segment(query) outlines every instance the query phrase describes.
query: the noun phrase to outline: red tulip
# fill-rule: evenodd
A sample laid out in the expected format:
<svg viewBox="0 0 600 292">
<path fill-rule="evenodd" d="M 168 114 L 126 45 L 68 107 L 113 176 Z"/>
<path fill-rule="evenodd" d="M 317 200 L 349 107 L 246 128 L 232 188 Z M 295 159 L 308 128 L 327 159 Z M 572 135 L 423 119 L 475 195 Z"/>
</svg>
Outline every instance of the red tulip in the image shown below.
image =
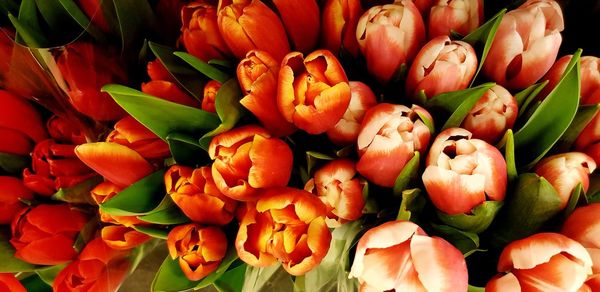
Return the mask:
<svg viewBox="0 0 600 292">
<path fill-rule="evenodd" d="M 350 277 L 358 278 L 361 285 L 360 291 L 467 291 L 468 285 L 468 276 L 466 264 L 462 253 L 448 242 L 439 237 L 430 237 L 417 225 L 408 221 L 394 221 L 385 223 L 369 230 L 359 240 L 350 273 Z"/>
<path fill-rule="evenodd" d="M 419 92 L 423 90 L 428 98 L 442 93 L 464 89 L 468 87 L 477 69 L 477 57 L 473 48 L 468 43 L 460 41 L 451 41 L 449 37 L 444 35 L 435 38 L 428 42 L 419 52 L 409 70 L 406 83 L 406 92 L 409 97 L 415 97 Z"/>
<path fill-rule="evenodd" d="M 170 156 L 169 145 L 132 117 L 128 116 L 117 122 L 114 126 L 114 130 L 107 136 L 106 141 L 123 145 L 137 152 L 143 157 L 147 159 L 163 159 Z"/>
<path fill-rule="evenodd" d="M 76 0 L 76 2 L 93 24 L 106 33 L 110 32 L 110 27 L 108 22 L 104 15 L 102 7 L 102 0 Z"/>
<path fill-rule="evenodd" d="M 240 226 L 235 243 L 240 259 L 252 266 L 261 267 L 272 265 L 278 260 L 287 272 L 296 276 L 302 275 L 316 267 L 326 255 L 330 245 L 331 234 L 325 222 L 326 207 L 317 197 L 303 190 L 286 187 L 280 188 L 271 188 L 264 191 L 257 203 L 249 203 L 240 210 Z"/>
<path fill-rule="evenodd" d="M 198 101 L 189 95 L 176 85 L 174 82 L 162 80 L 152 80 L 146 83 L 142 83 L 141 88 L 143 92 L 156 97 L 169 101 L 192 107 L 198 108 L 200 104 Z"/>
<path fill-rule="evenodd" d="M 396 179 L 406 164 L 414 155 L 415 151 L 424 152 L 427 148 L 431 134 L 429 129 L 421 119 L 419 114 L 431 120 L 429 113 L 424 109 L 414 104 L 411 108 L 401 105 L 383 103 L 375 106 L 366 112 L 357 141 L 357 147 L 360 158 L 356 167 L 357 171 L 371 182 L 381 186 L 392 187 Z"/>
<path fill-rule="evenodd" d="M 591 271 L 591 259 L 585 248 L 575 241 L 556 233 L 539 233 L 523 239 L 512 242 L 502 250 L 498 265 L 498 271 L 503 273 L 492 279 L 486 286 L 486 290 L 491 292 L 500 291 L 577 291 L 582 285 Z"/>
<path fill-rule="evenodd" d="M 483 95 L 464 119 L 461 126 L 472 133 L 473 138 L 480 139 L 492 144 L 497 142 L 504 134 L 507 130 L 512 128 L 516 120 L 518 112 L 518 107 L 516 99 L 506 89 L 499 85 L 495 85 L 487 91 Z"/>
<path fill-rule="evenodd" d="M 287 121 L 279 111 L 277 105 L 277 92 L 279 69 L 279 63 L 264 51 L 252 50 L 246 56 L 239 64 L 237 68 L 237 74 L 240 85 L 245 95 L 240 102 L 243 106 L 254 114 L 259 120 L 264 127 L 276 136 L 285 136 L 293 133 L 296 129 L 293 124 Z"/>
<path fill-rule="evenodd" d="M 449 36 L 453 31 L 465 36 L 476 29 L 483 21 L 484 16 L 483 9 L 483 0 L 439 0 L 431 9 L 429 14 L 428 35 L 429 39 L 432 39 L 438 36 L 444 35 Z"/>
<path fill-rule="evenodd" d="M 580 104 L 595 104 L 600 103 L 600 63 L 599 58 L 592 56 L 582 56 L 580 59 Z M 540 99 L 542 99 L 548 95 L 552 89 L 554 89 L 560 80 L 568 64 L 572 60 L 572 55 L 566 55 L 555 62 L 543 79 L 550 81 L 539 95 Z"/>
<path fill-rule="evenodd" d="M 210 1 L 199 1 L 188 4 L 182 8 L 181 13 L 182 26 L 181 29 L 182 35 L 181 39 L 182 43 L 188 52 L 200 59 L 206 61 L 213 59 L 227 59 L 231 54 L 226 44 L 221 35 L 217 21 L 217 7 Z"/>
<path fill-rule="evenodd" d="M 221 34 L 226 43 L 233 53 L 239 59 L 243 59 L 250 50 L 256 49 L 268 52 L 277 61 L 281 60 L 290 50 L 286 32 L 280 19 L 269 7 L 259 0 L 223 0 L 219 2 L 218 19 L 218 23 Z"/>
<path fill-rule="evenodd" d="M 28 292 L 25 288 L 19 281 L 15 276 L 14 274 L 8 273 L 0 273 L 0 291 L 13 292 Z"/>
<path fill-rule="evenodd" d="M 15 43 L 14 39 L 15 35 L 13 29 L 6 28 L 4 27 L 0 27 L 0 84 L 3 88 L 7 85 L 8 75 L 10 74 L 12 62 L 13 52 L 13 48 Z"/>
<path fill-rule="evenodd" d="M 291 174 L 293 158 L 292 153 L 288 145 L 280 139 L 272 138 L 266 130 L 257 126 L 250 125 L 237 128 L 216 136 L 211 141 L 208 151 L 211 159 L 215 160 L 212 166 L 212 176 L 216 186 L 224 195 L 236 200 L 244 201 L 255 200 L 259 194 L 258 189 L 274 187 L 287 185 Z M 273 156 L 274 152 L 278 155 Z"/>
<path fill-rule="evenodd" d="M 65 263 L 75 258 L 77 253 L 73 246 L 78 234 L 87 222 L 88 216 L 66 204 L 58 205 L 39 205 L 35 207 L 22 210 L 13 220 L 11 225 L 12 235 L 10 242 L 16 250 L 14 257 L 33 264 L 46 265 L 53 265 Z"/>
<path fill-rule="evenodd" d="M 279 110 L 287 121 L 311 134 L 318 134 L 323 133 L 332 128 L 343 116 L 348 107 L 351 95 L 347 77 L 340 63 L 328 50 L 318 50 L 304 57 L 300 52 L 289 53 L 282 62 L 279 74 L 279 82 L 277 100 Z"/>
<path fill-rule="evenodd" d="M 343 116 L 333 128 L 327 131 L 328 138 L 336 145 L 347 145 L 355 143 L 359 134 L 362 121 L 367 110 L 378 104 L 375 95 L 367 85 L 361 82 L 355 81 L 349 82 L 351 95 L 350 102 Z"/>
<path fill-rule="evenodd" d="M 581 132 L 575 141 L 574 146 L 575 150 L 584 152 L 585 153 L 594 159 L 595 162 L 600 162 L 600 115 L 596 114 L 595 116 L 586 126 Z"/>
<path fill-rule="evenodd" d="M 153 61 L 148 62 L 147 67 L 147 73 L 151 80 L 159 80 L 168 81 L 173 83 L 176 82 L 175 78 L 169 72 L 161 62 L 157 59 Z"/>
<path fill-rule="evenodd" d="M 365 200 L 363 197 L 363 184 L 357 176 L 354 162 L 347 159 L 338 159 L 330 162 L 315 172 L 314 178 L 309 180 L 305 186 L 305 190 L 316 194 L 326 207 L 327 213 L 327 217 L 326 222 L 329 227 L 336 227 L 347 222 L 359 219 L 362 215 L 362 210 L 365 204 Z"/>
<path fill-rule="evenodd" d="M 221 86 L 220 82 L 213 80 L 209 80 L 204 87 L 203 94 L 202 105 L 202 109 L 209 112 L 216 113 L 216 109 L 215 105 L 216 97 L 217 93 Z"/>
<path fill-rule="evenodd" d="M 72 121 L 66 118 L 54 115 L 47 121 L 47 126 L 48 132 L 51 138 L 60 143 L 63 143 L 77 145 L 81 144 L 86 143 L 87 139 L 79 127 Z"/>
<path fill-rule="evenodd" d="M 509 89 L 521 89 L 533 84 L 547 72 L 555 61 L 562 39 L 560 33 L 564 28 L 563 16 L 559 4 L 553 0 L 529 0 L 518 8 L 505 14 L 497 31 L 486 61 L 483 65 L 483 72 L 492 80 Z"/>
<path fill-rule="evenodd" d="M 562 234 L 580 243 L 584 247 L 585 247 L 591 257 L 593 263 L 592 270 L 595 275 L 600 276 L 600 221 L 598 216 L 600 213 L 600 203 L 594 203 L 587 206 L 577 208 L 565 221 L 561 231 Z"/>
<path fill-rule="evenodd" d="M 373 7 L 363 14 L 358 23 L 356 32 L 356 36 L 361 50 L 366 59 L 368 70 L 371 74 L 375 76 L 380 83 L 386 83 L 390 81 L 402 64 L 408 65 L 411 63 L 425 39 L 425 30 L 423 21 L 419 12 L 411 0 L 402 0 L 394 3 Z"/>
<path fill-rule="evenodd" d="M 187 278 L 193 281 L 197 281 L 205 277 L 217 269 L 225 255 L 227 250 L 227 239 L 222 230 L 217 227 L 206 227 L 196 224 L 179 225 L 171 230 L 168 236 L 167 245 L 171 259 L 179 258 L 179 266 Z"/>
<path fill-rule="evenodd" d="M 110 182 L 102 182 L 95 187 L 89 192 L 93 200 L 99 205 L 105 203 L 111 199 L 120 192 L 123 188 L 120 187 Z M 143 225 L 148 223 L 140 220 L 135 216 L 118 216 L 105 213 L 101 207 L 98 211 L 102 222 L 122 225 L 126 227 L 131 227 L 135 225 Z"/>
<path fill-rule="evenodd" d="M 0 108 L 0 136 L 3 137 L 0 141 L 0 153 L 6 153 L 20 155 L 29 155 L 35 144 L 44 140 L 47 136 L 45 128 L 41 118 L 37 111 L 28 101 L 13 94 L 7 91 L 0 90 L 0 104 L 3 104 Z"/>
<path fill-rule="evenodd" d="M 116 250 L 129 250 L 138 246 L 142 244 L 151 239 L 151 237 L 147 235 L 128 227 L 112 225 L 103 227 L 101 231 L 101 237 L 105 244 L 109 247 Z"/>
<path fill-rule="evenodd" d="M 482 140 L 471 138 L 472 134 L 468 131 L 460 128 L 450 128 L 442 132 L 437 136 L 432 145 L 426 160 L 426 168 L 422 176 L 423 183 L 432 202 L 438 210 L 450 215 L 469 213 L 474 208 L 487 200 L 498 201 L 504 201 L 507 184 L 507 172 L 504 158 L 497 148 Z"/>
<path fill-rule="evenodd" d="M 339 55 L 340 51 L 344 50 L 357 57 L 360 51 L 355 34 L 359 18 L 363 12 L 360 0 L 327 0 L 324 5 L 322 13 L 321 38 L 321 42 L 324 48 L 330 51 L 335 55 Z"/>
<path fill-rule="evenodd" d="M 560 209 L 565 208 L 574 189 L 581 182 L 584 192 L 588 191 L 589 183 L 589 174 L 595 170 L 596 164 L 592 158 L 582 153 L 576 152 L 569 152 L 548 157 L 540 161 L 535 167 L 534 172 L 543 177 L 556 189 L 561 201 Z"/>
<path fill-rule="evenodd" d="M 319 37 L 320 19 L 320 14 L 319 7 L 316 0 L 298 0 L 294 1 L 282 0 L 272 0 L 279 14 L 295 50 L 300 51 L 304 53 L 308 53 L 316 47 Z"/>
<path fill-rule="evenodd" d="M 22 203 L 22 200 L 28 201 L 33 199 L 33 193 L 24 185 L 22 181 L 16 178 L 8 176 L 0 176 L 0 225 L 10 224 L 13 219 L 26 205 Z"/>
</svg>

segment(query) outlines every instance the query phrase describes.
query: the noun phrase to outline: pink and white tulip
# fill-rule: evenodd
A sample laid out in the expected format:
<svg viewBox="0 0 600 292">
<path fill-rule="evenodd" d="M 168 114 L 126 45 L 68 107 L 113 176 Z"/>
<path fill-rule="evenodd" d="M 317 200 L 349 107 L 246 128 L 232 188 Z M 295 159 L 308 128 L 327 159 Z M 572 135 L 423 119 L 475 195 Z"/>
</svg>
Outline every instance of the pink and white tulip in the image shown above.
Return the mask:
<svg viewBox="0 0 600 292">
<path fill-rule="evenodd" d="M 592 270 L 596 277 L 600 277 L 600 203 L 596 203 L 583 207 L 577 208 L 565 221 L 561 231 L 562 234 L 578 242 L 583 246 L 584 246 L 590 255 L 593 263 Z"/>
<path fill-rule="evenodd" d="M 445 35 L 450 35 L 452 31 L 454 31 L 462 35 L 466 35 L 475 30 L 483 21 L 484 14 L 483 11 L 483 0 L 440 0 L 430 9 L 428 24 L 428 36 L 430 40 L 438 36 Z"/>
<path fill-rule="evenodd" d="M 349 82 L 351 96 L 349 105 L 343 116 L 332 129 L 327 131 L 327 135 L 332 142 L 337 145 L 348 145 L 354 143 L 357 139 L 362 121 L 367 110 L 378 104 L 375 95 L 367 85 L 361 82 L 355 81 Z"/>
<path fill-rule="evenodd" d="M 580 104 L 595 104 L 600 103 L 600 58 L 593 56 L 581 56 L 580 61 Z M 566 55 L 555 62 L 544 78 L 548 80 L 549 82 L 540 94 L 541 98 L 547 96 L 553 88 L 555 88 L 563 74 L 568 64 L 572 60 L 572 55 Z"/>
<path fill-rule="evenodd" d="M 574 143 L 575 150 L 584 152 L 585 153 L 594 159 L 596 163 L 600 162 L 600 115 L 596 114 L 596 115 L 586 126 L 582 131 L 577 138 Z"/>
</svg>

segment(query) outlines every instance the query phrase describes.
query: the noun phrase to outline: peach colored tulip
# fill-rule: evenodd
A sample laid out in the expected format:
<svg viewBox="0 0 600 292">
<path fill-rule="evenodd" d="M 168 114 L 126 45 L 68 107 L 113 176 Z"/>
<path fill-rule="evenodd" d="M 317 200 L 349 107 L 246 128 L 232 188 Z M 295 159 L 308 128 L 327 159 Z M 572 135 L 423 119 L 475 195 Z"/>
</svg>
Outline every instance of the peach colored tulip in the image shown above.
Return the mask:
<svg viewBox="0 0 600 292">
<path fill-rule="evenodd" d="M 483 21 L 484 17 L 482 0 L 438 0 L 435 5 L 431 8 L 428 21 L 428 36 L 430 40 L 438 36 L 445 35 L 449 36 L 453 30 L 454 31 L 464 36 L 475 30 Z"/>
<path fill-rule="evenodd" d="M 580 243 L 587 250 L 591 257 L 593 263 L 592 270 L 596 276 L 600 276 L 600 203 L 594 203 L 587 206 L 577 208 L 567 219 L 564 223 L 561 232 L 564 235 Z"/>
<path fill-rule="evenodd" d="M 147 235 L 130 228 L 123 226 L 110 225 L 102 228 L 101 233 L 101 237 L 105 244 L 111 248 L 117 250 L 129 250 L 138 246 L 142 244 L 151 239 L 151 237 Z"/>
<path fill-rule="evenodd" d="M 34 196 L 33 192 L 26 187 L 20 179 L 8 176 L 0 176 L 0 225 L 10 224 L 13 219 L 26 205 L 20 200 L 28 201 L 32 200 Z"/>
<path fill-rule="evenodd" d="M 88 142 L 82 131 L 72 120 L 62 117 L 55 115 L 53 115 L 46 123 L 49 134 L 51 138 L 60 143 L 70 144 L 77 145 L 82 144 Z"/>
<path fill-rule="evenodd" d="M 600 115 L 596 114 L 594 118 L 588 123 L 582 131 L 577 138 L 574 143 L 575 150 L 584 152 L 588 155 L 593 158 L 596 163 L 600 162 Z"/>
<path fill-rule="evenodd" d="M 358 43 L 355 34 L 359 18 L 363 12 L 360 0 L 327 0 L 324 5 L 322 13 L 321 38 L 321 44 L 335 55 L 339 55 L 340 51 L 345 50 L 355 57 L 360 53 Z"/>
<path fill-rule="evenodd" d="M 113 183 L 107 181 L 99 184 L 90 191 L 90 195 L 95 202 L 99 205 L 104 203 L 108 201 L 118 194 L 123 188 L 118 186 Z M 126 227 L 131 227 L 135 225 L 147 225 L 147 223 L 138 219 L 136 216 L 120 216 L 108 214 L 104 212 L 101 207 L 98 211 L 102 222 L 122 225 Z"/>
<path fill-rule="evenodd" d="M 360 158 L 356 166 L 357 171 L 371 182 L 384 187 L 392 187 L 396 179 L 406 164 L 414 155 L 415 151 L 425 152 L 429 143 L 431 133 L 429 129 L 417 114 L 419 113 L 431 120 L 432 118 L 426 110 L 414 104 L 411 108 L 401 105 L 382 103 L 373 107 L 366 112 L 361 126 L 361 130 L 357 140 L 358 153 Z"/>
<path fill-rule="evenodd" d="M 349 81 L 351 96 L 349 105 L 343 116 L 333 128 L 327 131 L 328 138 L 336 145 L 347 145 L 355 143 L 359 134 L 362 121 L 367 110 L 371 108 L 377 104 L 377 100 L 374 93 L 372 91 L 366 84 L 358 81 Z"/>
<path fill-rule="evenodd" d="M 305 53 L 308 53 L 316 47 L 319 37 L 320 19 L 320 13 L 318 4 L 316 0 L 298 0 L 294 1 L 284 0 L 272 0 L 279 14 L 295 50 Z"/>
<path fill-rule="evenodd" d="M 450 128 L 439 133 L 431 147 L 426 160 L 426 168 L 422 175 L 423 183 L 432 202 L 438 210 L 450 215 L 469 213 L 474 208 L 487 200 L 498 201 L 504 201 L 507 184 L 507 172 L 504 158 L 497 148 L 480 139 L 473 139 L 470 132 L 461 128 Z"/>
<path fill-rule="evenodd" d="M 168 145 L 161 139 L 132 117 L 128 116 L 117 122 L 114 126 L 114 130 L 110 132 L 106 139 L 106 142 L 111 142 L 126 146 L 131 149 L 139 153 L 143 157 L 147 159 L 163 159 L 170 156 L 170 151 Z"/>
<path fill-rule="evenodd" d="M 580 104 L 595 104 L 600 103 L 600 59 L 594 56 L 582 56 L 580 59 Z M 572 60 L 572 55 L 566 55 L 555 62 L 543 79 L 550 81 L 539 95 L 542 98 L 546 97 L 552 89 L 554 89 L 560 80 L 568 64 Z"/>
<path fill-rule="evenodd" d="M 215 104 L 217 94 L 222 84 L 215 80 L 211 80 L 204 85 L 203 93 L 202 104 L 201 108 L 206 111 L 209 112 L 216 113 L 216 109 Z"/>
<path fill-rule="evenodd" d="M 15 292 L 27 292 L 26 288 L 22 285 L 20 281 L 16 278 L 14 274 L 10 273 L 0 273 L 0 291 Z"/>
<path fill-rule="evenodd" d="M 40 142 L 48 137 L 43 123 L 39 113 L 28 101 L 13 94 L 8 91 L 0 90 L 0 104 L 3 104 L 0 108 L 0 135 L 3 139 L 0 139 L 0 153 L 6 153 L 20 155 L 29 155 L 36 143 Z"/>
<path fill-rule="evenodd" d="M 487 91 L 484 94 L 470 111 L 463 121 L 461 127 L 471 132 L 474 138 L 480 139 L 492 144 L 496 143 L 504 134 L 507 130 L 512 128 L 516 120 L 518 112 L 518 106 L 515 97 L 503 87 L 499 85 L 495 85 Z"/>
<path fill-rule="evenodd" d="M 181 11 L 181 16 L 182 24 L 181 31 L 182 35 L 181 39 L 182 43 L 188 52 L 200 59 L 206 61 L 213 59 L 227 59 L 231 54 L 227 46 L 220 33 L 217 20 L 217 7 L 209 1 L 201 1 L 192 2 L 184 6 Z"/>
</svg>

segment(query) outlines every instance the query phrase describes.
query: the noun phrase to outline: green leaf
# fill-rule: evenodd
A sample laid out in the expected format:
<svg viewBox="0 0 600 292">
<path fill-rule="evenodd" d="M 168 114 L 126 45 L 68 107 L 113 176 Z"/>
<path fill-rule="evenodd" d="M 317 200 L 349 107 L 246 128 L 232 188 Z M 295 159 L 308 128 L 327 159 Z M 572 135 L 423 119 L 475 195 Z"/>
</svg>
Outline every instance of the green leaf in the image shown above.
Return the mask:
<svg viewBox="0 0 600 292">
<path fill-rule="evenodd" d="M 468 288 L 467 292 L 485 292 L 485 287 L 480 287 L 469 285 Z"/>
<path fill-rule="evenodd" d="M 205 149 L 200 146 L 197 139 L 185 134 L 175 133 L 171 133 L 166 137 L 171 153 L 177 164 L 189 166 L 193 167 L 201 164 L 209 160 Z"/>
<path fill-rule="evenodd" d="M 485 202 L 474 208 L 470 214 L 465 214 L 449 215 L 439 211 L 436 212 L 441 221 L 448 225 L 467 232 L 478 234 L 486 230 L 490 225 L 503 204 L 503 202 L 495 201 L 485 201 Z"/>
<path fill-rule="evenodd" d="M 95 238 L 96 233 L 102 226 L 99 216 L 94 216 L 88 221 L 80 231 L 73 245 L 76 251 L 81 252 L 87 244 L 89 242 Z"/>
<path fill-rule="evenodd" d="M 588 190 L 586 194 L 586 197 L 589 204 L 596 203 L 600 203 L 600 175 L 596 172 L 595 172 L 589 175 L 589 185 Z"/>
<path fill-rule="evenodd" d="M 101 42 L 105 42 L 106 39 L 102 31 L 100 31 L 97 27 L 92 24 L 90 20 L 86 15 L 77 5 L 73 0 L 58 0 L 62 6 L 65 10 L 76 23 L 98 41 Z M 98 13 L 102 13 L 102 11 L 98 11 Z"/>
<path fill-rule="evenodd" d="M 442 128 L 443 129 L 460 126 L 462 122 L 476 103 L 482 97 L 484 93 L 495 85 L 495 83 L 487 83 L 474 87 L 463 90 L 444 93 L 435 96 L 427 102 L 427 108 L 430 108 L 434 110 L 440 110 L 450 114 L 450 116 L 445 123 Z"/>
<path fill-rule="evenodd" d="M 241 291 L 246 292 L 273 291 L 277 290 L 280 291 L 292 291 L 294 284 L 289 274 L 283 269 L 279 263 L 263 268 L 252 267 L 248 265 L 245 273 L 243 287 Z"/>
<path fill-rule="evenodd" d="M 219 125 L 219 120 L 217 116 L 211 113 L 198 109 L 167 101 L 121 85 L 110 84 L 106 85 L 102 88 L 102 92 L 108 92 L 118 104 L 137 120 L 162 139 L 166 141 L 166 137 L 171 133 L 201 134 L 214 129 Z"/>
<path fill-rule="evenodd" d="M 209 275 L 200 281 L 195 287 L 197 289 L 204 288 L 208 286 L 213 284 L 216 280 L 220 278 L 238 258 L 236 249 L 234 246 L 230 246 L 226 254 L 218 268 L 213 272 Z"/>
<path fill-rule="evenodd" d="M 14 257 L 15 250 L 13 246 L 9 243 L 10 235 L 10 231 L 3 229 L 0 232 L 0 263 L 2 263 L 0 266 L 0 273 L 9 273 L 24 272 L 28 272 L 36 270 L 38 266 L 25 262 Z"/>
<path fill-rule="evenodd" d="M 47 46 L 49 42 L 44 33 L 40 28 L 35 0 L 23 0 L 20 5 L 18 18 L 15 18 L 12 14 L 8 14 L 9 19 L 15 28 L 17 33 L 15 38 L 17 42 L 32 47 L 38 48 Z"/>
<path fill-rule="evenodd" d="M 393 188 L 393 194 L 396 196 L 402 196 L 403 192 L 411 181 L 418 177 L 419 173 L 418 173 L 420 161 L 420 155 L 419 151 L 415 151 L 413 157 L 407 162 L 402 170 L 396 179 Z"/>
<path fill-rule="evenodd" d="M 44 281 L 41 277 L 36 274 L 32 274 L 34 275 L 29 276 L 21 281 L 21 284 L 25 287 L 26 291 L 45 292 L 49 292 L 53 291 L 51 286 L 50 286 L 46 283 Z"/>
<path fill-rule="evenodd" d="M 159 292 L 166 292 L 185 291 L 193 289 L 196 286 L 197 282 L 191 281 L 185 276 L 178 263 L 179 259 L 173 259 L 169 256 L 167 256 L 158 270 L 152 283 L 152 291 Z"/>
<path fill-rule="evenodd" d="M 595 104 L 593 105 L 583 105 L 579 107 L 575 116 L 569 127 L 562 136 L 557 143 L 556 148 L 559 152 L 568 152 L 571 148 L 573 144 L 583 130 L 590 122 L 598 112 L 600 109 L 600 104 Z"/>
<path fill-rule="evenodd" d="M 528 111 L 531 104 L 536 98 L 539 93 L 548 85 L 548 79 L 546 81 L 532 85 L 520 92 L 515 95 L 515 99 L 517 100 L 518 108 L 519 110 L 518 117 L 520 117 Z"/>
<path fill-rule="evenodd" d="M 35 0 L 37 8 L 50 30 L 50 35 L 64 43 L 74 41 L 77 37 L 81 35 L 81 30 L 76 29 L 78 26 L 74 20 L 61 4 L 59 0 Z"/>
<path fill-rule="evenodd" d="M 173 54 L 181 59 L 190 65 L 198 71 L 210 79 L 215 80 L 222 84 L 231 78 L 228 74 L 225 73 L 213 66 L 199 59 L 192 55 L 185 52 L 174 52 Z"/>
<path fill-rule="evenodd" d="M 480 240 L 478 235 L 474 233 L 461 230 L 451 226 L 433 224 L 432 222 L 432 226 L 437 232 L 441 233 L 442 237 L 452 244 L 464 254 L 470 254 L 474 251 L 477 250 L 480 244 Z"/>
<path fill-rule="evenodd" d="M 576 208 L 581 198 L 582 199 L 586 197 L 581 195 L 584 193 L 582 183 L 580 182 L 573 190 L 570 197 L 566 207 L 564 211 L 563 211 L 565 219 L 569 217 Z"/>
<path fill-rule="evenodd" d="M 39 276 L 41 280 L 45 282 L 47 285 L 52 286 L 54 280 L 60 271 L 61 271 L 68 265 L 66 264 L 62 264 L 60 265 L 50 266 L 36 270 L 35 273 Z"/>
<path fill-rule="evenodd" d="M 119 216 L 128 216 L 143 215 L 153 210 L 161 201 L 165 195 L 165 191 L 163 183 L 165 170 L 163 169 L 155 172 L 145 177 L 122 191 L 106 202 L 100 205 L 100 208 L 107 214 Z"/>
<path fill-rule="evenodd" d="M 51 198 L 54 200 L 63 201 L 68 203 L 77 204 L 83 204 L 94 205 L 96 204 L 91 197 L 90 191 L 104 180 L 101 176 L 95 176 L 77 185 L 67 188 L 62 188 L 57 191 Z"/>
<path fill-rule="evenodd" d="M 242 291 L 244 282 L 245 273 L 248 265 L 246 264 L 241 264 L 236 267 L 227 271 L 218 279 L 212 285 L 220 292 L 233 292 Z"/>
<path fill-rule="evenodd" d="M 173 202 L 169 195 L 166 195 L 160 205 L 152 211 L 142 216 L 138 216 L 138 219 L 150 223 L 165 225 L 169 225 L 186 223 L 190 221 L 174 202 Z"/>
<path fill-rule="evenodd" d="M 162 229 L 144 226 L 133 226 L 133 230 L 134 229 L 139 232 L 143 233 L 152 237 L 165 240 L 169 237 L 168 236 L 169 231 L 165 229 Z"/>
<path fill-rule="evenodd" d="M 516 132 L 514 136 L 515 142 L 515 151 L 517 158 L 517 163 L 526 169 L 532 166 L 544 156 L 565 132 L 575 117 L 579 103 L 580 81 L 580 71 L 579 58 L 582 50 L 578 50 L 573 56 L 572 60 L 567 66 L 561 79 L 557 85 L 544 100 L 522 128 Z"/>
<path fill-rule="evenodd" d="M 221 121 L 221 124 L 216 128 L 200 138 L 200 145 L 207 148 L 210 141 L 213 137 L 221 133 L 228 131 L 233 128 L 246 111 L 239 102 L 242 96 L 241 90 L 236 79 L 231 79 L 222 84 L 215 98 L 215 107 L 217 114 Z"/>
<path fill-rule="evenodd" d="M 129 0 L 125 1 L 119 0 L 104 0 L 107 1 L 112 1 L 117 19 L 118 23 L 119 34 L 121 38 L 122 51 L 128 51 L 134 48 L 137 43 L 141 42 L 144 38 L 145 32 L 152 30 L 154 25 L 154 14 L 148 1 L 144 0 Z"/>
<path fill-rule="evenodd" d="M 480 27 L 463 38 L 463 41 L 470 43 L 473 47 L 478 48 L 483 47 L 481 55 L 478 59 L 479 61 L 479 65 L 471 83 L 471 87 L 476 79 L 485 61 L 490 49 L 496 33 L 504 15 L 508 9 L 503 9 L 481 26 Z"/>
<path fill-rule="evenodd" d="M 420 213 L 423 209 L 426 203 L 426 199 L 421 195 L 421 189 L 412 189 L 410 190 L 405 190 L 401 192 L 402 199 L 400 207 L 397 216 L 397 220 L 409 220 L 414 222 L 416 219 L 413 213 Z"/>
<path fill-rule="evenodd" d="M 237 64 L 233 62 L 230 60 L 224 60 L 212 59 L 208 61 L 208 64 L 213 65 L 219 66 L 224 68 L 228 68 L 230 69 L 235 68 Z"/>
<path fill-rule="evenodd" d="M 31 158 L 28 156 L 23 156 L 6 153 L 0 153 L 0 173 L 4 172 L 8 174 L 15 175 L 21 175 L 23 170 L 31 165 Z"/>
<path fill-rule="evenodd" d="M 175 52 L 172 48 L 151 42 L 148 42 L 148 46 L 156 57 L 157 57 L 175 79 L 179 85 L 198 100 L 202 100 L 205 81 L 205 77 L 197 71 L 192 68 L 186 63 L 174 55 Z"/>
<path fill-rule="evenodd" d="M 517 179 L 518 175 L 516 165 L 514 149 L 514 138 L 512 130 L 508 129 L 502 139 L 499 143 L 497 149 L 504 148 L 504 157 L 506 162 L 507 170 L 507 176 L 508 184 L 511 185 Z"/>
</svg>

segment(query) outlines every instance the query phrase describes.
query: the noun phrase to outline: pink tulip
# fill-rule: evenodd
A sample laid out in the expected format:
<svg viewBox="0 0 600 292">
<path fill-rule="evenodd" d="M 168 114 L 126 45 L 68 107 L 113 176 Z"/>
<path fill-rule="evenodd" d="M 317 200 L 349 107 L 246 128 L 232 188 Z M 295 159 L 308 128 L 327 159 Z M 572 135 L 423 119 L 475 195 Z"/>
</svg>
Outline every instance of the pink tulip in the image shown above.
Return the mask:
<svg viewBox="0 0 600 292">
<path fill-rule="evenodd" d="M 600 115 L 596 114 L 596 115 L 586 126 L 582 131 L 577 138 L 574 143 L 575 150 L 583 152 L 593 158 L 596 163 L 600 162 Z"/>
<path fill-rule="evenodd" d="M 584 56 L 580 58 L 580 104 L 595 104 L 600 103 L 600 59 L 594 56 Z M 572 55 L 567 55 L 556 61 L 543 79 L 548 79 L 549 83 L 540 94 L 542 98 L 547 96 L 553 88 L 555 88 L 563 74 L 568 64 L 572 60 Z"/>
<path fill-rule="evenodd" d="M 471 139 L 472 135 L 469 131 L 459 128 L 450 128 L 440 133 L 434 141 L 426 160 L 426 168 L 422 176 L 423 182 L 430 198 L 437 209 L 450 215 L 470 213 L 473 208 L 481 204 L 487 200 L 500 201 L 504 200 L 507 182 L 506 163 L 501 153 L 495 147 L 480 139 Z"/>
<path fill-rule="evenodd" d="M 429 16 L 430 12 L 432 8 L 436 3 L 436 0 L 413 0 L 413 2 L 419 11 L 421 15 L 423 15 L 425 17 Z"/>
<path fill-rule="evenodd" d="M 349 81 L 351 97 L 349 105 L 343 116 L 332 129 L 327 131 L 327 135 L 332 142 L 337 145 L 348 145 L 354 143 L 357 139 L 359 134 L 362 121 L 367 110 L 378 104 L 375 95 L 367 85 L 358 81 Z"/>
<path fill-rule="evenodd" d="M 454 31 L 462 35 L 466 35 L 475 30 L 483 21 L 483 0 L 439 0 L 431 9 L 429 16 L 428 31 L 428 36 L 430 40 L 438 36 L 445 35 L 450 35 L 452 31 Z"/>
<path fill-rule="evenodd" d="M 587 250 L 590 255 L 593 262 L 592 270 L 595 275 L 600 277 L 600 216 L 600 203 L 596 203 L 583 207 L 577 208 L 568 218 L 564 223 L 561 233 L 578 242 Z"/>
</svg>

